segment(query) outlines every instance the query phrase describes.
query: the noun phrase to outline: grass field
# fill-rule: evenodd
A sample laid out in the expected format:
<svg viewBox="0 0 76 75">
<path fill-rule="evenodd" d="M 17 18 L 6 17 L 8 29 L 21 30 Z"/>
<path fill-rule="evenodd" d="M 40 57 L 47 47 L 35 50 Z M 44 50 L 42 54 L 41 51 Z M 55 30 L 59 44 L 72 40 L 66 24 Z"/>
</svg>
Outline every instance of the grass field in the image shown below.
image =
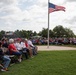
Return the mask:
<svg viewBox="0 0 76 75">
<path fill-rule="evenodd" d="M 40 51 L 36 57 L 35 55 L 35 57 L 28 60 L 23 60 L 21 63 L 15 64 L 9 67 L 9 70 L 11 71 L 5 72 L 0 72 L 0 75 L 76 75 L 76 51 Z"/>
</svg>

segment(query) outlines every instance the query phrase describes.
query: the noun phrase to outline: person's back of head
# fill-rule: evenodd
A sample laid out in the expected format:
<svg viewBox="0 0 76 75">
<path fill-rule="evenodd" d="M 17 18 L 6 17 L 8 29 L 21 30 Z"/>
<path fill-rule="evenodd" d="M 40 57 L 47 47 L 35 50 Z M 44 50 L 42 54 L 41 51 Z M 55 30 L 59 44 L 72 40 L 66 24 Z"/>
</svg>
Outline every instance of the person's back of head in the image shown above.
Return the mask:
<svg viewBox="0 0 76 75">
<path fill-rule="evenodd" d="M 14 39 L 9 39 L 9 43 L 14 43 Z"/>
</svg>

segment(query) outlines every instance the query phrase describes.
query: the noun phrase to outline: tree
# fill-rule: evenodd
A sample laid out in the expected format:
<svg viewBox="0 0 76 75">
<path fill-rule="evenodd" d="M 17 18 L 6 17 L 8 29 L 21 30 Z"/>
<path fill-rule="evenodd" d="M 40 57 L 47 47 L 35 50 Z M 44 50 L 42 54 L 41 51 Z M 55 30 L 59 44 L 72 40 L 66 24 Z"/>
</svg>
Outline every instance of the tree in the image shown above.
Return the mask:
<svg viewBox="0 0 76 75">
<path fill-rule="evenodd" d="M 64 36 L 66 32 L 64 28 L 62 27 L 64 26 L 58 25 L 60 26 L 56 26 L 53 30 L 53 31 L 55 35 L 55 37 L 64 37 Z"/>
<path fill-rule="evenodd" d="M 47 39 L 47 35 L 48 29 L 43 28 L 42 31 L 39 32 L 39 35 L 43 37 L 46 37 Z"/>
<path fill-rule="evenodd" d="M 33 33 L 33 36 L 36 36 L 37 34 L 35 30 Z"/>
<path fill-rule="evenodd" d="M 51 30 L 49 30 L 49 37 L 55 37 L 54 32 Z"/>
<path fill-rule="evenodd" d="M 1 38 L 5 36 L 5 31 L 2 30 L 0 33 L 0 39 L 3 39 Z"/>
<path fill-rule="evenodd" d="M 62 27 L 64 26 L 58 25 L 60 26 L 56 26 L 53 30 L 56 38 L 57 37 L 74 37 L 75 36 L 72 30 L 71 30 L 67 28 Z"/>
<path fill-rule="evenodd" d="M 74 37 L 75 36 L 72 30 L 71 30 L 67 28 L 65 28 L 66 34 L 65 32 L 66 37 Z"/>
<path fill-rule="evenodd" d="M 19 29 L 18 31 L 17 29 L 14 33 L 14 35 L 17 39 L 17 37 L 21 37 Z"/>
</svg>

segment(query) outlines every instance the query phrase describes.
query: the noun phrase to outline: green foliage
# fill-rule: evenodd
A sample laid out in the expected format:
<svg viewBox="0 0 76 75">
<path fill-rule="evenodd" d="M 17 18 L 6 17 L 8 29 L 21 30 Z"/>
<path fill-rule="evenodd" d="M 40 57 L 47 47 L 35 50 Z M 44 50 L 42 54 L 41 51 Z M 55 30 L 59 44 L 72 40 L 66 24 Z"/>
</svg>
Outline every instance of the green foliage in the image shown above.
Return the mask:
<svg viewBox="0 0 76 75">
<path fill-rule="evenodd" d="M 48 29 L 43 28 L 41 32 L 38 34 L 43 37 L 47 37 Z"/>
<path fill-rule="evenodd" d="M 66 33 L 64 28 L 60 25 L 58 26 L 56 26 L 53 30 L 56 38 L 57 37 L 64 37 L 65 33 Z"/>
<path fill-rule="evenodd" d="M 33 36 L 36 36 L 37 35 L 36 31 L 34 31 Z"/>
<path fill-rule="evenodd" d="M 0 40 L 1 40 L 5 33 L 6 32 L 2 30 L 0 33 Z"/>
<path fill-rule="evenodd" d="M 71 30 L 67 28 L 62 27 L 64 26 L 58 25 L 60 26 L 56 26 L 53 30 L 55 34 L 55 37 L 74 37 L 75 36 L 72 30 Z"/>
<path fill-rule="evenodd" d="M 70 51 L 45 51 L 39 52 L 39 54 L 33 58 L 28 60 L 24 60 L 19 64 L 14 64 L 14 65 L 9 67 L 9 70 L 11 71 L 5 72 L 0 72 L 1 75 L 76 75 L 76 51 L 72 51 L 74 50 Z"/>
<path fill-rule="evenodd" d="M 67 28 L 62 27 L 64 26 L 59 25 L 57 26 L 52 30 L 49 30 L 49 36 L 52 37 L 75 37 L 75 36 L 72 30 L 71 30 Z M 39 32 L 39 35 L 45 37 L 47 37 L 48 29 L 43 28 L 43 30 Z"/>
<path fill-rule="evenodd" d="M 49 30 L 49 37 L 75 37 L 75 35 L 72 30 L 71 30 L 67 28 L 62 27 L 64 26 L 59 25 L 57 26 L 52 30 Z M 15 37 L 27 38 L 38 35 L 39 36 L 46 37 L 47 39 L 48 33 L 48 29 L 47 28 L 43 28 L 42 31 L 41 31 L 38 33 L 37 34 L 35 30 L 34 32 L 30 30 L 26 31 L 27 30 L 18 30 L 14 31 L 14 36 L 11 37 Z M 0 39 L 4 36 L 5 32 L 5 31 L 2 30 L 0 33 Z M 8 37 L 10 38 L 11 36 Z"/>
<path fill-rule="evenodd" d="M 68 29 L 69 28 L 65 28 L 66 33 L 67 37 L 74 37 L 75 36 L 72 30 Z"/>
<path fill-rule="evenodd" d="M 22 30 L 20 31 L 18 30 L 14 32 L 15 36 L 15 37 L 28 38 L 33 35 L 33 32 L 31 31 Z M 34 35 L 36 35 L 36 32 L 34 32 Z"/>
<path fill-rule="evenodd" d="M 44 29 L 40 32 L 39 33 L 40 36 L 45 37 L 47 38 L 48 30 L 49 29 L 42 28 Z M 51 30 L 49 30 L 49 35 L 50 37 L 54 37 L 54 32 Z"/>
</svg>

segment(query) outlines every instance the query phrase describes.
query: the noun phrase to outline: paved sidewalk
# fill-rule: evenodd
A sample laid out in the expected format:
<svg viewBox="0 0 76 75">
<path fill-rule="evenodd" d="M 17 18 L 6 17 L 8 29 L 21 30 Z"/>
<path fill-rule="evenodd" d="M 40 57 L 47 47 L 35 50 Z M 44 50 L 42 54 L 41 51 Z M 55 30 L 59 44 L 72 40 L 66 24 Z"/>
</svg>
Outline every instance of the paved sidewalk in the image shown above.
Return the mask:
<svg viewBox="0 0 76 75">
<path fill-rule="evenodd" d="M 60 50 L 76 50 L 76 48 L 70 47 L 57 46 L 49 46 L 49 49 L 48 46 L 38 46 L 38 51 L 47 51 Z"/>
</svg>

